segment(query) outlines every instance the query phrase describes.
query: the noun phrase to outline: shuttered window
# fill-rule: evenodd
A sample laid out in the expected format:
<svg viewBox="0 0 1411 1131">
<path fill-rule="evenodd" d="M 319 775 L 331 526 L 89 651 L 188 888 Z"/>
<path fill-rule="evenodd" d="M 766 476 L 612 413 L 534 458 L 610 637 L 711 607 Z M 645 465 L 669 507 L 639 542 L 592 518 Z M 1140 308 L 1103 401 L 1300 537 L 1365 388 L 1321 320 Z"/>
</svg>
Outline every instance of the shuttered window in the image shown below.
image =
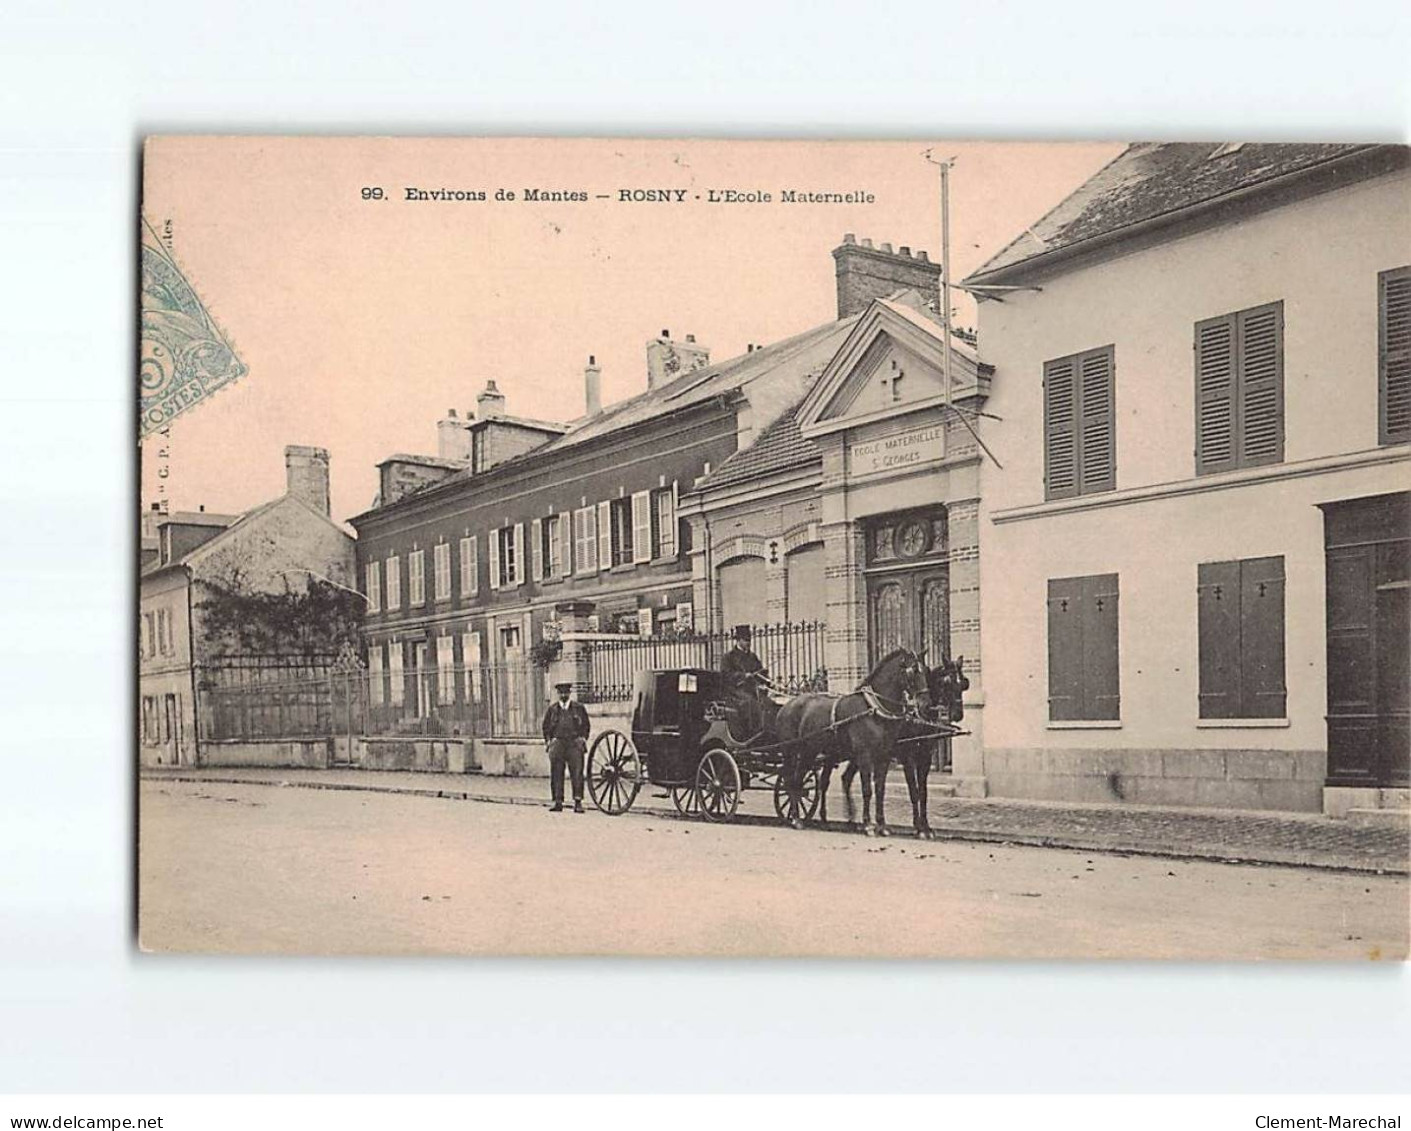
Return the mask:
<svg viewBox="0 0 1411 1131">
<path fill-rule="evenodd" d="M 613 567 L 614 536 L 611 509 L 611 505 L 607 500 L 597 503 L 598 569 L 606 571 Z"/>
<path fill-rule="evenodd" d="M 400 558 L 395 555 L 390 555 L 386 560 L 385 576 L 386 588 L 386 610 L 391 611 L 398 611 L 402 605 L 402 592 L 400 570 Z"/>
<path fill-rule="evenodd" d="M 368 612 L 375 613 L 381 611 L 381 564 L 377 560 L 366 563 L 365 572 L 365 584 Z"/>
<path fill-rule="evenodd" d="M 1286 710 L 1284 639 L 1285 610 L 1283 557 L 1264 558 L 1199 564 L 1198 572 L 1199 714 L 1202 719 L 1284 718 Z"/>
<path fill-rule="evenodd" d="M 445 601 L 451 598 L 451 547 L 449 543 L 442 542 L 435 545 L 434 550 L 434 600 L 439 601 Z"/>
<path fill-rule="evenodd" d="M 1109 574 L 1048 580 L 1048 654 L 1050 721 L 1099 721 L 1120 719 L 1119 660 L 1118 574 Z"/>
<path fill-rule="evenodd" d="M 408 592 L 409 606 L 418 607 L 424 605 L 424 550 L 412 550 L 408 555 Z"/>
<path fill-rule="evenodd" d="M 531 523 L 531 545 L 532 561 L 531 576 L 533 581 L 538 582 L 543 579 L 545 562 L 547 556 L 545 539 L 546 529 L 544 521 L 536 517 Z M 551 518 L 548 526 L 552 526 Z"/>
<path fill-rule="evenodd" d="M 1283 458 L 1283 310 L 1281 302 L 1226 315 L 1198 323 L 1195 328 L 1196 471 L 1199 475 L 1280 462 Z"/>
<path fill-rule="evenodd" d="M 1114 348 L 1109 346 L 1046 362 L 1044 369 L 1045 436 L 1045 477 L 1046 499 L 1060 499 L 1115 489 L 1115 379 Z"/>
<path fill-rule="evenodd" d="M 1411 266 L 1381 273 L 1378 279 L 1379 303 L 1379 441 L 1382 445 L 1411 441 Z"/>
<path fill-rule="evenodd" d="M 478 592 L 478 537 L 473 535 L 460 539 L 460 593 L 462 597 L 475 596 Z"/>
<path fill-rule="evenodd" d="M 574 512 L 575 543 L 573 561 L 576 572 L 581 575 L 597 572 L 597 539 L 596 512 L 594 506 L 586 506 Z"/>
</svg>

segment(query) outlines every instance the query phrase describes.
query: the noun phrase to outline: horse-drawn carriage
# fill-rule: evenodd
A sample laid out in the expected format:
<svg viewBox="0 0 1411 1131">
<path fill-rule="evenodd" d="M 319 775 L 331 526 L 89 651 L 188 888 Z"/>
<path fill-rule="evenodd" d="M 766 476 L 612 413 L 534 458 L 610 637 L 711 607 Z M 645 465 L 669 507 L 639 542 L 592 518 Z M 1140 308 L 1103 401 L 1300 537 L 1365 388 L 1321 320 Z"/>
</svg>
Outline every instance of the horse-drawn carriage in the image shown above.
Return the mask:
<svg viewBox="0 0 1411 1131">
<path fill-rule="evenodd" d="M 725 679 L 719 672 L 696 668 L 637 672 L 634 682 L 630 736 L 615 728 L 604 731 L 591 743 L 586 781 L 595 806 L 611 816 L 627 812 L 646 783 L 667 790 L 680 814 L 718 822 L 734 818 L 744 789 L 770 789 L 778 818 L 797 827 L 826 812 L 826 789 L 833 768 L 844 761 L 863 775 L 864 829 L 871 831 L 869 819 L 873 770 L 879 770 L 878 818 L 881 823 L 886 770 L 898 749 L 905 769 L 917 832 L 930 831 L 925 817 L 925 777 L 931 767 L 928 747 L 922 771 L 919 743 L 959 734 L 960 692 L 966 684 L 960 664 L 947 661 L 928 671 L 919 656 L 898 649 L 877 665 L 856 691 L 845 696 L 816 693 L 761 699 L 763 730 L 751 735 L 740 735 Z"/>
</svg>

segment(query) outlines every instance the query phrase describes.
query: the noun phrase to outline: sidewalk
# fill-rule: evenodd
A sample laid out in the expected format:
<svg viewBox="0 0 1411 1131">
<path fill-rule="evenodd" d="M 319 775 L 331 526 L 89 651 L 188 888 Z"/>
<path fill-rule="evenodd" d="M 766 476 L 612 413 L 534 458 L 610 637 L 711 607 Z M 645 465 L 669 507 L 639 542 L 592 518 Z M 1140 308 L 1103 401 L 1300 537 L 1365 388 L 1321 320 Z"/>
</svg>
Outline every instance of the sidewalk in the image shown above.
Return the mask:
<svg viewBox="0 0 1411 1131">
<path fill-rule="evenodd" d="M 951 797 L 945 785 L 934 783 L 929 808 L 931 826 L 940 838 L 1233 862 L 1293 865 L 1401 875 L 1411 874 L 1411 823 L 1364 826 L 1310 814 L 1108 805 L 1086 805 Z M 243 784 L 407 794 L 413 796 L 543 807 L 547 802 L 547 779 L 396 771 L 265 769 L 143 768 L 142 780 Z M 910 810 L 904 783 L 896 776 L 888 782 L 888 817 L 894 835 L 910 836 Z M 763 790 L 744 792 L 737 820 L 776 822 L 771 794 Z M 644 786 L 631 813 L 679 818 L 671 799 L 660 788 Z M 846 809 L 837 784 L 829 794 L 830 827 L 842 830 Z"/>
</svg>

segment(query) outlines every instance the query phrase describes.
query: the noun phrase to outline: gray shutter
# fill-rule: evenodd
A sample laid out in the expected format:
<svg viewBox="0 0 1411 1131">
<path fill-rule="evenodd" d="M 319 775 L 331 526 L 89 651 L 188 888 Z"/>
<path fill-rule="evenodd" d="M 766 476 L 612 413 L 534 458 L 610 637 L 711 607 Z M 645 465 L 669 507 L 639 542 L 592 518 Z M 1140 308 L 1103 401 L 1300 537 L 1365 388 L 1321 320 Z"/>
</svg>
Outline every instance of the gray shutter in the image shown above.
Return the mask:
<svg viewBox="0 0 1411 1131">
<path fill-rule="evenodd" d="M 1387 444 L 1411 440 L 1411 266 L 1379 275 L 1379 443 Z"/>
<path fill-rule="evenodd" d="M 1237 319 L 1238 393 L 1238 465 L 1244 467 L 1280 462 L 1283 458 L 1283 418 L 1282 303 L 1240 312 Z"/>
<path fill-rule="evenodd" d="M 1241 718 L 1284 718 L 1286 713 L 1285 660 L 1285 589 L 1283 556 L 1245 560 L 1240 563 L 1240 630 Z"/>
<path fill-rule="evenodd" d="M 536 582 L 541 581 L 544 575 L 543 533 L 543 520 L 536 518 L 532 520 L 531 528 L 532 580 Z"/>
<path fill-rule="evenodd" d="M 1203 719 L 1240 718 L 1240 569 L 1236 560 L 1198 564 L 1198 623 L 1199 717 Z"/>
<path fill-rule="evenodd" d="M 1236 465 L 1236 407 L 1234 379 L 1235 369 L 1235 315 L 1228 315 L 1196 324 L 1195 332 L 1196 474 L 1206 474 L 1233 469 Z"/>
<path fill-rule="evenodd" d="M 1082 636 L 1082 578 L 1062 578 L 1048 580 L 1048 647 L 1049 717 L 1052 722 L 1083 719 Z"/>
<path fill-rule="evenodd" d="M 1118 574 L 1095 575 L 1084 579 L 1082 640 L 1085 708 L 1084 718 L 1091 720 L 1116 720 L 1120 718 L 1120 704 Z"/>
<path fill-rule="evenodd" d="M 1078 414 L 1080 435 L 1079 450 L 1079 494 L 1115 489 L 1114 350 L 1109 347 L 1082 355 L 1078 362 L 1079 402 Z"/>
<path fill-rule="evenodd" d="M 1076 359 L 1070 357 L 1046 363 L 1044 374 L 1045 436 L 1045 475 L 1046 499 L 1071 498 L 1078 493 L 1077 396 Z"/>
</svg>

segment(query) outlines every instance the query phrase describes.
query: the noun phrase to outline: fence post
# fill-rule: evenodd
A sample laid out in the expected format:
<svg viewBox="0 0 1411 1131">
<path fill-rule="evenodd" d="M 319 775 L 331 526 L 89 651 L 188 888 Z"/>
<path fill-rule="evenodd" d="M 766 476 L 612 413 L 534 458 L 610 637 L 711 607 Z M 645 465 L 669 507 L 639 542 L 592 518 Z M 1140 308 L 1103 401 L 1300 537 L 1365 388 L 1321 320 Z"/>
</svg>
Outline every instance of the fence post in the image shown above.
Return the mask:
<svg viewBox="0 0 1411 1131">
<path fill-rule="evenodd" d="M 585 700 L 590 691 L 589 644 L 576 638 L 576 634 L 587 632 L 589 617 L 597 607 L 592 601 L 567 601 L 555 604 L 555 615 L 558 622 L 563 646 L 559 656 L 550 667 L 550 677 L 553 683 L 572 682 L 575 696 Z"/>
</svg>

